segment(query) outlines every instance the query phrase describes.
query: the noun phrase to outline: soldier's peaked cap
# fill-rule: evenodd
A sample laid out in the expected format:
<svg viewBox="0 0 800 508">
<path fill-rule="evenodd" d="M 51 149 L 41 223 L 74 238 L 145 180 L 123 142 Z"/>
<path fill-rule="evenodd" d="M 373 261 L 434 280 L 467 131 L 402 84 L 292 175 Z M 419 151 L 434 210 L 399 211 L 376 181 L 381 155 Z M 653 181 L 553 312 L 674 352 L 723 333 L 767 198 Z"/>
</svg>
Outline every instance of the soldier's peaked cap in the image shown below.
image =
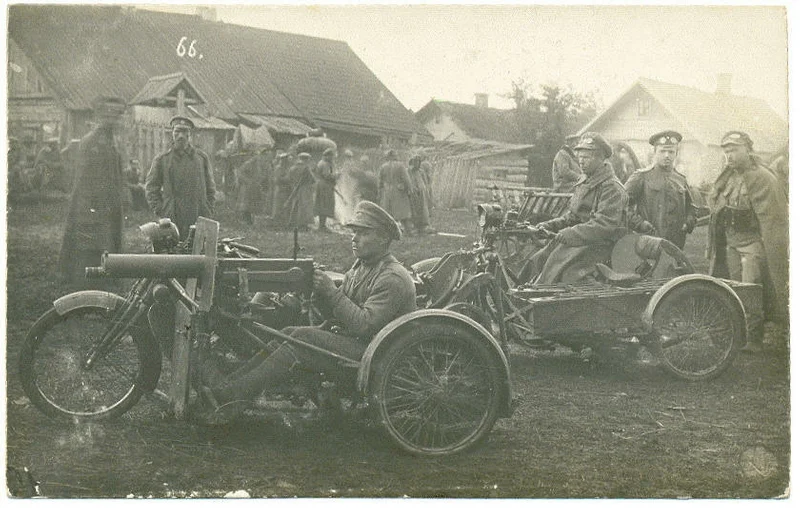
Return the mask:
<svg viewBox="0 0 800 508">
<path fill-rule="evenodd" d="M 375 203 L 368 201 L 360 201 L 355 209 L 355 213 L 352 219 L 346 223 L 346 227 L 359 227 L 373 229 L 377 230 L 383 235 L 393 240 L 399 240 L 401 237 L 401 231 L 397 223 L 389 213 Z"/>
<path fill-rule="evenodd" d="M 720 145 L 723 147 L 727 145 L 738 145 L 747 146 L 752 150 L 753 143 L 751 139 L 747 133 L 740 131 L 729 131 L 723 135 Z"/>
<path fill-rule="evenodd" d="M 682 141 L 682 135 L 675 131 L 671 130 L 667 130 L 652 135 L 649 139 L 649 143 L 654 147 L 659 146 L 667 146 L 676 145 Z"/>
<path fill-rule="evenodd" d="M 587 132 L 582 134 L 579 142 L 574 149 L 575 151 L 586 150 L 592 150 L 594 151 L 599 150 L 603 152 L 605 159 L 611 156 L 613 152 L 611 145 L 605 139 L 602 135 L 596 132 Z"/>
<path fill-rule="evenodd" d="M 194 129 L 195 125 L 192 120 L 184 116 L 173 116 L 170 121 L 170 127 L 174 129 Z"/>
</svg>

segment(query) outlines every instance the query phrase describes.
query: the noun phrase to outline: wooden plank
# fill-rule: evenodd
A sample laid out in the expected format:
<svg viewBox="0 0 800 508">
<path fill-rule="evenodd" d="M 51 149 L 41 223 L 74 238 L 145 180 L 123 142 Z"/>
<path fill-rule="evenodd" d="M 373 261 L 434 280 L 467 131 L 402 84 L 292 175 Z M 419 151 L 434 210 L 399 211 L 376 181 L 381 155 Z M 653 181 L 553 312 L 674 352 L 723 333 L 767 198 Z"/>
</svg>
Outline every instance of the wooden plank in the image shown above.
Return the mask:
<svg viewBox="0 0 800 508">
<path fill-rule="evenodd" d="M 207 259 L 201 278 L 188 279 L 185 287 L 186 293 L 197 302 L 199 293 L 199 312 L 193 313 L 180 302 L 176 307 L 176 327 L 172 363 L 172 376 L 169 392 L 173 413 L 177 419 L 185 419 L 188 401 L 191 375 L 191 355 L 192 345 L 202 331 L 200 325 L 212 303 L 214 286 L 214 277 L 216 266 L 216 251 L 219 228 L 218 222 L 200 216 L 197 222 L 192 254 L 204 254 Z"/>
<path fill-rule="evenodd" d="M 189 331 L 191 327 L 191 313 L 183 303 L 177 302 L 175 317 L 175 331 L 171 365 L 172 371 L 172 378 L 169 386 L 168 394 L 173 413 L 176 419 L 184 419 L 189 393 L 189 371 L 191 344 Z"/>
</svg>

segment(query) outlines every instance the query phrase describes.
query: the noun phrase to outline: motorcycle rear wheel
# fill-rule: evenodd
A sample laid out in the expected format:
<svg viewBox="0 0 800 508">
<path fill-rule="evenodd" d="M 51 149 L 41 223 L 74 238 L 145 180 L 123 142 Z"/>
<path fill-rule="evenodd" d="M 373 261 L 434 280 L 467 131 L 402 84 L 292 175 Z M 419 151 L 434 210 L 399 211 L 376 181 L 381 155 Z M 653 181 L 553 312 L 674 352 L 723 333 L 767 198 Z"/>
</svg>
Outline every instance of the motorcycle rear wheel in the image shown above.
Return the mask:
<svg viewBox="0 0 800 508">
<path fill-rule="evenodd" d="M 99 306 L 88 305 L 70 310 L 62 315 L 52 308 L 38 319 L 26 337 L 19 358 L 19 374 L 25 394 L 37 408 L 52 418 L 73 421 L 101 420 L 119 417 L 135 405 L 144 393 L 156 386 L 161 370 L 161 352 L 148 330 L 134 325 L 116 344 L 112 349 L 88 369 L 83 366 L 85 355 L 113 324 L 119 312 Z"/>
</svg>

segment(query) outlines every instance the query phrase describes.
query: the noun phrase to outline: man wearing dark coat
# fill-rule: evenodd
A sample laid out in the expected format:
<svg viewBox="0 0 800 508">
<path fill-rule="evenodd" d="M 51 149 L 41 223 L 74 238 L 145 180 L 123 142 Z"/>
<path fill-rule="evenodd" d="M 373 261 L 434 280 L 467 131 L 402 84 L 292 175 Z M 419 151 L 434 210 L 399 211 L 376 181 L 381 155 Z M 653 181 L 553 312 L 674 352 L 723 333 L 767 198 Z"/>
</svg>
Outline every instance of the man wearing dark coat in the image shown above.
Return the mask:
<svg viewBox="0 0 800 508">
<path fill-rule="evenodd" d="M 297 228 L 303 230 L 308 229 L 308 224 L 313 221 L 313 190 L 314 178 L 310 167 L 311 161 L 311 155 L 304 152 L 298 155 L 296 160 L 290 169 L 289 174 L 289 181 L 291 189 L 290 194 L 284 205 L 288 211 L 288 226 L 291 228 Z"/>
<path fill-rule="evenodd" d="M 214 214 L 215 196 L 215 185 L 212 167 L 209 156 L 191 144 L 191 135 L 195 125 L 188 117 L 174 116 L 170 122 L 174 144 L 169 150 L 155 158 L 146 179 L 146 197 L 152 212 L 159 218 L 169 217 L 178 227 L 181 239 L 185 239 L 189 232 L 189 227 L 194 224 L 199 216 L 212 218 Z"/>
<path fill-rule="evenodd" d="M 415 310 L 416 306 L 415 286 L 409 273 L 390 252 L 390 243 L 402 236 L 395 219 L 373 202 L 363 201 L 356 206 L 354 217 L 345 225 L 353 230 L 352 240 L 353 250 L 356 260 L 339 287 L 321 270 L 314 272 L 314 291 L 326 320 L 320 327 L 290 327 L 282 330 L 300 341 L 354 360 L 359 360 L 376 334 L 394 319 Z M 323 372 L 328 379 L 347 379 L 338 361 L 324 354 L 285 342 L 271 341 L 268 346 L 272 353 L 261 352 L 236 371 L 225 376 L 210 360 L 201 365 L 201 377 L 210 388 L 220 408 L 217 413 L 213 409 L 204 415 L 206 423 L 222 423 L 237 414 L 237 407 L 229 402 L 251 400 L 264 390 L 268 391 L 285 383 L 295 370 L 307 370 L 313 373 Z"/>
<path fill-rule="evenodd" d="M 268 173 L 267 165 L 268 167 L 267 157 L 269 157 L 269 148 L 263 148 L 259 153 L 250 158 L 236 169 L 236 209 L 243 221 L 248 224 L 254 224 L 253 216 L 258 210 L 263 203 L 263 179 L 267 177 Z"/>
<path fill-rule="evenodd" d="M 435 233 L 430 224 L 430 218 L 429 193 L 428 189 L 427 176 L 421 169 L 422 158 L 418 155 L 414 155 L 409 160 L 409 166 L 408 170 L 412 186 L 410 195 L 411 203 L 412 221 L 416 230 L 417 234 L 422 235 Z"/>
<path fill-rule="evenodd" d="M 552 171 L 553 190 L 557 192 L 572 192 L 575 185 L 582 175 L 581 169 L 578 163 L 574 150 L 574 148 L 580 136 L 576 135 L 570 135 L 565 138 L 565 143 L 559 150 L 553 160 Z"/>
<path fill-rule="evenodd" d="M 388 150 L 386 156 L 386 162 L 379 167 L 379 182 L 380 204 L 392 217 L 400 223 L 405 231 L 411 231 L 411 207 L 410 196 L 412 189 L 412 183 L 406 166 L 397 160 L 396 150 Z"/>
<path fill-rule="evenodd" d="M 678 147 L 683 135 L 675 131 L 664 131 L 653 135 L 648 140 L 654 148 L 654 157 L 651 165 L 633 173 L 625 184 L 629 202 L 628 219 L 630 228 L 638 232 L 667 239 L 681 249 L 684 247 L 687 234 L 691 233 L 696 223 L 696 216 L 686 177 L 675 169 Z"/>
<path fill-rule="evenodd" d="M 710 261 L 710 275 L 761 284 L 764 290 L 764 310 L 768 319 L 788 328 L 788 204 L 785 192 L 772 172 L 752 155 L 753 142 L 745 132 L 731 131 L 723 136 L 721 143 L 726 159 L 726 166 L 713 185 L 709 195 L 711 214 L 706 255 Z M 748 341 L 743 350 L 754 352 L 762 349 L 764 315 L 748 316 Z"/>
<path fill-rule="evenodd" d="M 76 182 L 71 198 L 60 255 L 59 264 L 61 274 L 69 282 L 85 281 L 85 266 L 100 266 L 102 252 L 107 251 L 113 253 L 121 252 L 123 215 L 122 208 L 124 187 L 123 176 L 123 158 L 120 150 L 119 131 L 120 119 L 126 107 L 123 99 L 108 97 L 99 97 L 93 103 L 93 111 L 97 124 L 80 142 L 76 159 Z"/>
<path fill-rule="evenodd" d="M 319 219 L 318 231 L 328 231 L 327 222 L 327 217 L 333 217 L 335 213 L 335 193 L 334 189 L 338 176 L 334 169 L 334 159 L 337 151 L 333 148 L 328 148 L 324 150 L 322 159 L 318 162 L 314 169 L 313 173 L 315 181 L 314 186 L 314 213 Z"/>
<path fill-rule="evenodd" d="M 612 166 L 605 160 L 613 154 L 610 144 L 598 133 L 588 132 L 583 134 L 579 143 L 575 148 L 583 174 L 576 184 L 565 215 L 537 224 L 537 228 L 556 234 L 548 244 L 533 255 L 520 274 L 521 280 L 531 280 L 536 284 L 551 284 L 561 282 L 577 282 L 592 275 L 598 262 L 607 262 L 616 241 L 626 233 L 625 216 L 627 196 L 623 186 L 614 173 Z"/>
<path fill-rule="evenodd" d="M 285 205 L 292 191 L 289 173 L 291 164 L 290 155 L 287 153 L 280 153 L 273 164 L 274 169 L 272 186 L 273 190 L 272 205 L 272 224 L 279 228 L 285 228 L 288 224 L 288 209 Z"/>
</svg>

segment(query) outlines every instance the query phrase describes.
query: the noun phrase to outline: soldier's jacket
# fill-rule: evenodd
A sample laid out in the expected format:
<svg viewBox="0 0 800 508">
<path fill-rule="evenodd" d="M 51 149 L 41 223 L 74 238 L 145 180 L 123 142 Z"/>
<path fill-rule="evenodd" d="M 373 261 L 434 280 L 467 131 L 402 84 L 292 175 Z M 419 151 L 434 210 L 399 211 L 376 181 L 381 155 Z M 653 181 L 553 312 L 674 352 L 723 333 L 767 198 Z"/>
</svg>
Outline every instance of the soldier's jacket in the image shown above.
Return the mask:
<svg viewBox="0 0 800 508">
<path fill-rule="evenodd" d="M 314 211 L 315 215 L 321 215 L 329 217 L 333 217 L 335 208 L 335 194 L 334 187 L 338 176 L 335 174 L 333 164 L 325 160 L 320 160 L 317 164 L 312 172 L 314 176 Z"/>
<path fill-rule="evenodd" d="M 666 171 L 651 165 L 632 174 L 625 185 L 629 201 L 628 218 L 631 229 L 638 230 L 644 220 L 649 222 L 655 227 L 657 236 L 664 238 L 682 248 L 685 242 L 686 231 L 681 230 L 686 223 L 691 231 L 695 222 L 695 213 L 690 194 L 688 183 L 684 175 L 672 169 Z"/>
<path fill-rule="evenodd" d="M 153 213 L 159 217 L 169 217 L 176 223 L 182 239 L 188 235 L 189 227 L 195 223 L 198 216 L 214 217 L 215 185 L 210 159 L 204 152 L 190 145 L 184 150 L 179 152 L 174 147 L 154 159 L 146 180 L 146 198 Z"/>
<path fill-rule="evenodd" d="M 407 167 L 399 161 L 386 161 L 379 169 L 379 178 L 381 207 L 385 209 L 394 219 L 399 221 L 411 218 L 411 205 L 409 196 L 412 190 L 412 182 Z"/>
<path fill-rule="evenodd" d="M 343 334 L 369 340 L 386 325 L 397 317 L 413 311 L 416 307 L 416 296 L 414 283 L 406 269 L 390 254 L 387 254 L 376 262 L 368 266 L 359 259 L 345 275 L 341 288 L 326 297 L 326 301 L 335 322 L 342 327 Z"/>
<path fill-rule="evenodd" d="M 545 222 L 542 226 L 552 231 L 558 231 L 570 227 L 571 246 L 577 246 L 604 243 L 612 243 L 618 238 L 619 228 L 624 226 L 627 201 L 627 197 L 624 187 L 616 177 L 610 164 L 607 162 L 590 177 L 584 175 L 578 180 L 569 203 L 567 212 L 563 215 Z"/>
<path fill-rule="evenodd" d="M 782 316 L 788 312 L 789 233 L 788 212 L 788 202 L 786 194 L 775 177 L 768 168 L 755 161 L 751 167 L 740 173 L 745 189 L 748 202 L 757 220 L 758 232 L 764 245 L 769 274 L 770 287 L 775 296 L 774 302 L 770 302 L 766 312 Z M 726 278 L 730 276 L 725 255 L 727 241 L 724 221 L 721 219 L 726 208 L 732 205 L 725 194 L 729 180 L 735 176 L 735 169 L 727 168 L 722 172 L 713 185 L 708 198 L 711 211 L 706 256 L 710 261 L 709 273 L 714 276 Z"/>
</svg>

